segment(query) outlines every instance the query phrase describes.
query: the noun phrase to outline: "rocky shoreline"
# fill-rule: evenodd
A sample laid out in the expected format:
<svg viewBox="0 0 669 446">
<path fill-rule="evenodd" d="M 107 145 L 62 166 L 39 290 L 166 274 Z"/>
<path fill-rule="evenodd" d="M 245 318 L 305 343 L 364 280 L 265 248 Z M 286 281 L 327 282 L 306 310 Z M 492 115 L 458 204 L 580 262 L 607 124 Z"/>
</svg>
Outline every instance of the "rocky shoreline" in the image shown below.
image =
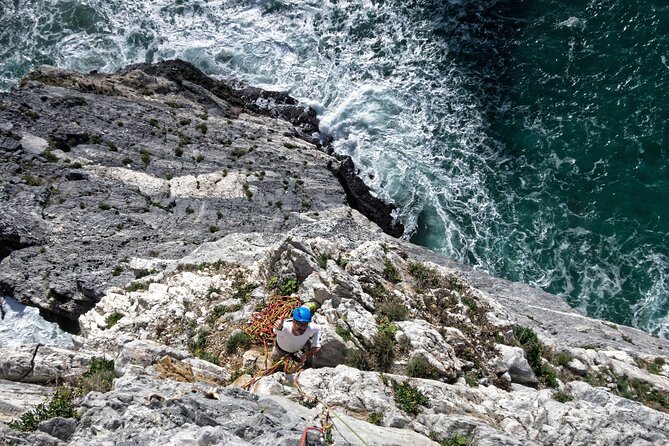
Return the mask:
<svg viewBox="0 0 669 446">
<path fill-rule="evenodd" d="M 75 350 L 33 344 L 0 352 L 0 445 L 39 444 L 229 444 L 278 445 L 315 444 L 437 445 L 596 444 L 656 445 L 669 443 L 669 343 L 641 331 L 584 317 L 555 296 L 527 286 L 498 279 L 396 238 L 404 229 L 393 219 L 394 207 L 380 203 L 357 176 L 351 160 L 335 156 L 319 138 L 316 114 L 286 95 L 213 80 L 181 61 L 133 66 L 114 74 L 78 74 L 44 66 L 29 75 L 18 90 L 0 96 L 0 262 L 0 291 L 34 307 L 75 335 Z M 278 296 L 291 296 L 318 306 L 315 319 L 323 328 L 323 353 L 299 374 L 275 373 L 261 378 L 246 391 L 239 388 L 265 367 L 263 346 L 244 337 L 242 331 L 253 314 Z M 32 406 L 46 401 L 52 416 L 43 420 Z M 323 414 L 331 414 L 323 433 L 304 429 L 321 426 Z"/>
</svg>

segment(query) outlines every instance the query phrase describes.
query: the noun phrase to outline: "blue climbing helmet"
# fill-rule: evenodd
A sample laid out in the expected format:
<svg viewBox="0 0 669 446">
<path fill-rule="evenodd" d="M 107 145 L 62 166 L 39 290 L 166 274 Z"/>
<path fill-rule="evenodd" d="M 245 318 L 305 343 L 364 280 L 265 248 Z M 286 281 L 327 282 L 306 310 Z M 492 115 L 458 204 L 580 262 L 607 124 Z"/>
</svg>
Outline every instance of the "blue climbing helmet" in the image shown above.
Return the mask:
<svg viewBox="0 0 669 446">
<path fill-rule="evenodd" d="M 299 307 L 294 310 L 293 315 L 293 319 L 298 322 L 307 322 L 305 323 L 311 322 L 312 315 L 309 309 L 305 307 Z"/>
</svg>

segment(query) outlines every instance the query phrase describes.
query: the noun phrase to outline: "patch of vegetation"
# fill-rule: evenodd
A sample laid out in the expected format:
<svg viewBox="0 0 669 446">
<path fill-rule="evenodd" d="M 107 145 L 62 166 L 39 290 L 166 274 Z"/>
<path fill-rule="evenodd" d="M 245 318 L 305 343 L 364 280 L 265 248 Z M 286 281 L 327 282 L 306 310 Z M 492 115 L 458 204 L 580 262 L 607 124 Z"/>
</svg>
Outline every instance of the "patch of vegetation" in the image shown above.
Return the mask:
<svg viewBox="0 0 669 446">
<path fill-rule="evenodd" d="M 174 153 L 176 157 L 182 157 L 184 152 L 182 148 L 181 147 L 177 147 L 174 149 Z"/>
<path fill-rule="evenodd" d="M 212 233 L 218 232 L 220 230 L 218 226 L 212 225 L 209 228 L 209 232 Z"/>
<path fill-rule="evenodd" d="M 232 298 L 239 299 L 242 304 L 247 303 L 250 297 L 251 292 L 259 286 L 257 283 L 244 283 L 239 275 L 233 283 L 233 287 L 235 287 L 235 291 L 232 296 Z"/>
<path fill-rule="evenodd" d="M 115 311 L 107 316 L 105 319 L 106 327 L 108 329 L 114 326 L 120 319 L 124 317 L 124 314 Z"/>
<path fill-rule="evenodd" d="M 352 337 L 350 330 L 347 329 L 340 326 L 337 326 L 335 330 L 337 334 L 338 335 L 346 342 L 351 341 Z"/>
<path fill-rule="evenodd" d="M 296 292 L 299 288 L 299 283 L 296 278 L 289 278 L 284 280 L 283 282 L 279 283 L 279 278 L 276 276 L 272 276 L 269 280 L 266 287 L 270 290 L 274 290 L 278 292 L 279 295 L 288 296 Z"/>
<path fill-rule="evenodd" d="M 203 154 L 202 153 L 198 153 L 194 158 L 195 162 L 198 163 L 202 162 L 205 158 Z"/>
<path fill-rule="evenodd" d="M 318 405 L 318 401 L 317 398 L 312 398 L 314 399 L 302 397 L 299 401 L 301 405 L 310 409 L 314 408 Z"/>
<path fill-rule="evenodd" d="M 390 381 L 396 405 L 402 410 L 407 413 L 415 415 L 419 413 L 421 409 L 421 406 L 427 407 L 429 400 L 425 394 L 415 387 L 410 384 L 406 381 L 398 384 L 397 382 L 391 379 Z"/>
<path fill-rule="evenodd" d="M 112 276 L 119 276 L 124 270 L 124 269 L 121 265 L 117 265 L 113 270 L 112 272 Z"/>
<path fill-rule="evenodd" d="M 554 371 L 549 368 L 543 366 L 541 359 L 544 349 L 543 345 L 534 331 L 530 328 L 520 325 L 516 325 L 514 331 L 517 344 L 525 351 L 525 357 L 535 375 L 545 384 L 551 387 L 557 387 L 557 382 Z"/>
<path fill-rule="evenodd" d="M 23 175 L 22 177 L 21 175 L 21 180 L 25 182 L 28 186 L 40 186 L 43 184 L 41 179 L 34 177 L 30 175 Z"/>
<path fill-rule="evenodd" d="M 205 123 L 201 123 L 197 125 L 196 124 L 196 129 L 200 130 L 203 135 L 207 133 L 208 129 L 207 125 Z"/>
<path fill-rule="evenodd" d="M 552 394 L 553 398 L 559 402 L 564 403 L 573 400 L 573 396 L 570 394 L 565 392 L 559 391 L 556 392 Z"/>
<path fill-rule="evenodd" d="M 185 210 L 185 211 L 187 214 L 191 214 L 195 212 L 194 211 L 189 205 Z"/>
<path fill-rule="evenodd" d="M 108 147 L 110 151 L 114 152 L 118 152 L 118 148 L 114 142 L 107 140 L 106 139 L 105 143 Z"/>
<path fill-rule="evenodd" d="M 390 260 L 384 260 L 384 266 L 383 277 L 390 282 L 394 284 L 399 283 L 401 280 L 399 273 L 393 264 Z"/>
<path fill-rule="evenodd" d="M 327 265 L 327 261 L 333 258 L 332 257 L 329 253 L 322 253 L 317 256 L 317 262 L 319 266 L 321 269 L 325 269 Z"/>
<path fill-rule="evenodd" d="M 207 320 L 208 325 L 213 328 L 217 320 L 222 316 L 228 313 L 238 311 L 243 307 L 240 305 L 236 305 L 228 306 L 216 305 L 208 317 Z"/>
<path fill-rule="evenodd" d="M 151 158 L 151 154 L 148 150 L 144 149 L 141 149 L 140 152 L 140 158 L 146 167 L 147 166 L 150 164 Z"/>
<path fill-rule="evenodd" d="M 252 337 L 246 333 L 242 332 L 237 332 L 228 338 L 225 343 L 225 351 L 227 355 L 231 355 L 239 350 L 248 349 L 252 344 Z"/>
<path fill-rule="evenodd" d="M 240 158 L 247 153 L 247 150 L 243 148 L 239 147 L 236 147 L 238 148 L 234 148 L 230 153 L 230 156 L 233 158 L 237 159 Z"/>
<path fill-rule="evenodd" d="M 174 101 L 166 101 L 165 104 L 166 105 L 169 107 L 176 109 L 182 108 L 182 106 Z"/>
<path fill-rule="evenodd" d="M 650 373 L 654 374 L 658 374 L 661 372 L 662 368 L 665 364 L 665 359 L 661 357 L 656 357 L 653 361 L 645 360 L 639 357 L 638 356 L 635 360 L 638 366 L 645 369 Z"/>
<path fill-rule="evenodd" d="M 110 208 L 112 207 L 108 204 L 103 202 L 98 204 L 98 208 L 104 211 L 112 209 Z"/>
<path fill-rule="evenodd" d="M 33 120 L 37 120 L 40 116 L 39 113 L 33 110 L 29 110 L 24 112 L 24 116 L 25 116 Z"/>
<path fill-rule="evenodd" d="M 376 310 L 377 314 L 383 316 L 390 322 L 397 321 L 403 321 L 407 319 L 409 312 L 407 308 L 404 304 L 401 299 L 395 296 L 388 296 L 377 306 Z"/>
<path fill-rule="evenodd" d="M 122 160 L 122 164 L 126 165 L 128 164 L 132 164 L 133 162 L 132 158 L 128 157 L 124 157 Z"/>
<path fill-rule="evenodd" d="M 278 200 L 274 203 L 277 208 L 281 209 L 281 208 L 283 204 L 281 200 Z"/>
<path fill-rule="evenodd" d="M 16 430 L 26 432 L 36 430 L 40 422 L 56 417 L 69 418 L 78 418 L 79 416 L 74 406 L 75 390 L 68 387 L 57 387 L 48 402 L 37 405 L 31 410 L 23 414 L 16 420 L 9 423 L 9 427 Z"/>
<path fill-rule="evenodd" d="M 374 425 L 381 426 L 384 418 L 382 413 L 377 412 L 373 412 L 369 414 L 367 418 L 367 422 Z"/>
<path fill-rule="evenodd" d="M 107 392 L 112 389 L 113 381 L 117 376 L 114 370 L 114 360 L 108 360 L 102 357 L 92 357 L 89 363 L 88 369 L 82 376 L 79 381 L 79 387 L 84 395 L 92 391 L 101 392 Z"/>
<path fill-rule="evenodd" d="M 478 387 L 479 383 L 477 378 L 474 374 L 470 373 L 466 373 L 464 377 L 465 379 L 466 384 L 470 387 Z"/>
<path fill-rule="evenodd" d="M 143 291 L 148 290 L 150 283 L 151 282 L 133 282 L 126 287 L 126 291 L 130 292 L 139 291 Z"/>
<path fill-rule="evenodd" d="M 250 190 L 248 182 L 245 181 L 243 185 L 242 186 L 244 192 L 249 202 L 250 201 L 251 201 L 253 196 L 253 192 L 251 191 Z"/>
<path fill-rule="evenodd" d="M 411 377 L 430 379 L 436 379 L 438 376 L 438 371 L 427 359 L 420 355 L 416 355 L 409 360 L 406 367 L 406 374 Z"/>
<path fill-rule="evenodd" d="M 634 343 L 631 337 L 626 335 L 622 335 L 622 338 L 624 341 L 634 345 Z"/>
<path fill-rule="evenodd" d="M 436 432 L 432 432 L 428 435 L 430 439 L 438 443 L 442 446 L 464 446 L 468 445 L 470 441 L 469 438 L 463 435 L 459 434 L 449 437 L 444 438 Z"/>
<path fill-rule="evenodd" d="M 422 290 L 429 289 L 434 289 L 442 287 L 443 279 L 442 277 L 436 269 L 428 267 L 420 262 L 410 262 L 408 265 L 408 271 L 416 280 L 416 286 Z"/>
<path fill-rule="evenodd" d="M 49 150 L 47 148 L 42 154 L 42 155 L 47 161 L 48 162 L 53 163 L 57 162 L 60 158 L 59 158 Z"/>
<path fill-rule="evenodd" d="M 394 337 L 398 330 L 397 326 L 389 322 L 382 322 L 378 327 L 378 333 L 383 336 L 389 337 L 394 339 Z"/>
<path fill-rule="evenodd" d="M 387 291 L 383 286 L 379 286 L 377 285 L 367 291 L 367 293 L 371 296 L 376 300 L 380 300 L 386 297 L 387 293 Z"/>
<path fill-rule="evenodd" d="M 154 118 L 150 118 L 148 122 L 150 126 L 151 125 L 153 127 L 159 128 L 159 122 Z"/>
<path fill-rule="evenodd" d="M 393 365 L 395 357 L 395 351 L 394 351 L 396 343 L 394 338 L 386 333 L 389 332 L 383 332 L 379 328 L 379 332 L 373 336 L 371 345 L 368 350 L 375 370 L 384 371 L 389 371 Z"/>
<path fill-rule="evenodd" d="M 372 369 L 367 358 L 367 354 L 363 351 L 358 349 L 352 349 L 347 352 L 345 363 L 346 365 L 363 371 L 368 371 Z"/>
<path fill-rule="evenodd" d="M 562 366 L 566 366 L 574 359 L 570 352 L 568 352 L 564 351 L 559 353 L 556 357 L 556 361 L 557 365 Z"/>
<path fill-rule="evenodd" d="M 179 125 L 184 126 L 190 125 L 192 121 L 191 120 L 191 119 L 184 118 L 179 121 Z"/>
<path fill-rule="evenodd" d="M 192 341 L 189 346 L 189 350 L 191 354 L 195 357 L 212 363 L 217 365 L 221 365 L 218 357 L 214 356 L 211 352 L 207 350 L 208 346 L 208 339 L 204 333 L 199 333 Z"/>
<path fill-rule="evenodd" d="M 72 163 L 69 167 L 73 169 L 79 169 L 83 166 L 82 165 L 79 161 Z"/>
</svg>

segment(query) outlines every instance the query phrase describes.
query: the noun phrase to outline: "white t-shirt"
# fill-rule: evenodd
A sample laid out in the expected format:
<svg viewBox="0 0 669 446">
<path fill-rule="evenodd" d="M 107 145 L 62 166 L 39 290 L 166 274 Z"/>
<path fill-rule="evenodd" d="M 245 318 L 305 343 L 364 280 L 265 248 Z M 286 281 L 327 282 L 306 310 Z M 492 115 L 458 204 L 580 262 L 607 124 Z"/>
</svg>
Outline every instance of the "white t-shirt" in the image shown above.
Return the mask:
<svg viewBox="0 0 669 446">
<path fill-rule="evenodd" d="M 312 347 L 320 347 L 319 337 L 320 327 L 317 323 L 309 323 L 307 328 L 302 335 L 297 336 L 292 333 L 292 318 L 284 321 L 283 327 L 281 330 L 273 329 L 276 336 L 276 342 L 283 351 L 290 353 L 294 353 L 302 349 L 309 339 L 313 336 Z"/>
</svg>

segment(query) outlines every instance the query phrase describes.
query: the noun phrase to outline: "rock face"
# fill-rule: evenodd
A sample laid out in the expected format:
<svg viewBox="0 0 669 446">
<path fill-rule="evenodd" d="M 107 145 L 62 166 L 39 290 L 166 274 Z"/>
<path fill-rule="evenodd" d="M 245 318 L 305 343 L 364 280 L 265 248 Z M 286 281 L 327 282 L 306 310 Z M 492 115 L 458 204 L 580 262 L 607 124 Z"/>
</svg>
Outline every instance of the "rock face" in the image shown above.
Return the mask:
<svg viewBox="0 0 669 446">
<path fill-rule="evenodd" d="M 14 445 L 200 444 L 253 445 L 335 444 L 404 445 L 472 444 L 483 445 L 661 445 L 669 443 L 669 343 L 639 331 L 587 318 L 556 297 L 530 287 L 497 279 L 390 236 L 401 234 L 401 226 L 392 219 L 393 209 L 363 196 L 369 193 L 348 160 L 328 154 L 320 142 L 314 112 L 285 95 L 214 81 L 181 61 L 136 66 L 113 75 L 82 75 L 44 66 L 25 79 L 20 90 L 0 96 L 0 290 L 41 308 L 41 312 L 77 334 L 73 350 L 33 344 L 0 351 L 0 439 Z M 261 342 L 249 343 L 241 333 L 254 313 L 274 301 L 294 299 L 315 309 L 314 319 L 322 328 L 322 351 L 304 371 L 264 373 L 271 363 Z M 114 359 L 111 392 L 94 391 L 73 400 L 80 417 L 41 419 L 30 432 L 19 432 L 6 424 L 39 402 L 48 401 L 55 385 L 91 386 L 95 357 Z"/>
<path fill-rule="evenodd" d="M 248 87 L 242 89 L 208 78 L 191 65 L 176 60 L 159 64 L 131 66 L 118 74 L 84 76 L 45 66 L 27 76 L 20 90 L 0 96 L 0 253 L 0 290 L 25 304 L 40 307 L 42 315 L 74 333 L 78 328 L 76 318 L 94 306 L 110 286 L 121 286 L 190 253 L 194 245 L 216 240 L 232 232 L 284 232 L 306 221 L 318 220 L 321 213 L 342 207 L 346 201 L 365 202 L 373 197 L 359 185 L 347 195 L 325 167 L 337 160 L 319 150 L 316 113 L 285 94 Z M 365 206 L 379 221 L 388 218 L 394 207 L 374 208 L 374 204 Z M 145 261 L 128 263 L 129 257 Z"/>
</svg>

